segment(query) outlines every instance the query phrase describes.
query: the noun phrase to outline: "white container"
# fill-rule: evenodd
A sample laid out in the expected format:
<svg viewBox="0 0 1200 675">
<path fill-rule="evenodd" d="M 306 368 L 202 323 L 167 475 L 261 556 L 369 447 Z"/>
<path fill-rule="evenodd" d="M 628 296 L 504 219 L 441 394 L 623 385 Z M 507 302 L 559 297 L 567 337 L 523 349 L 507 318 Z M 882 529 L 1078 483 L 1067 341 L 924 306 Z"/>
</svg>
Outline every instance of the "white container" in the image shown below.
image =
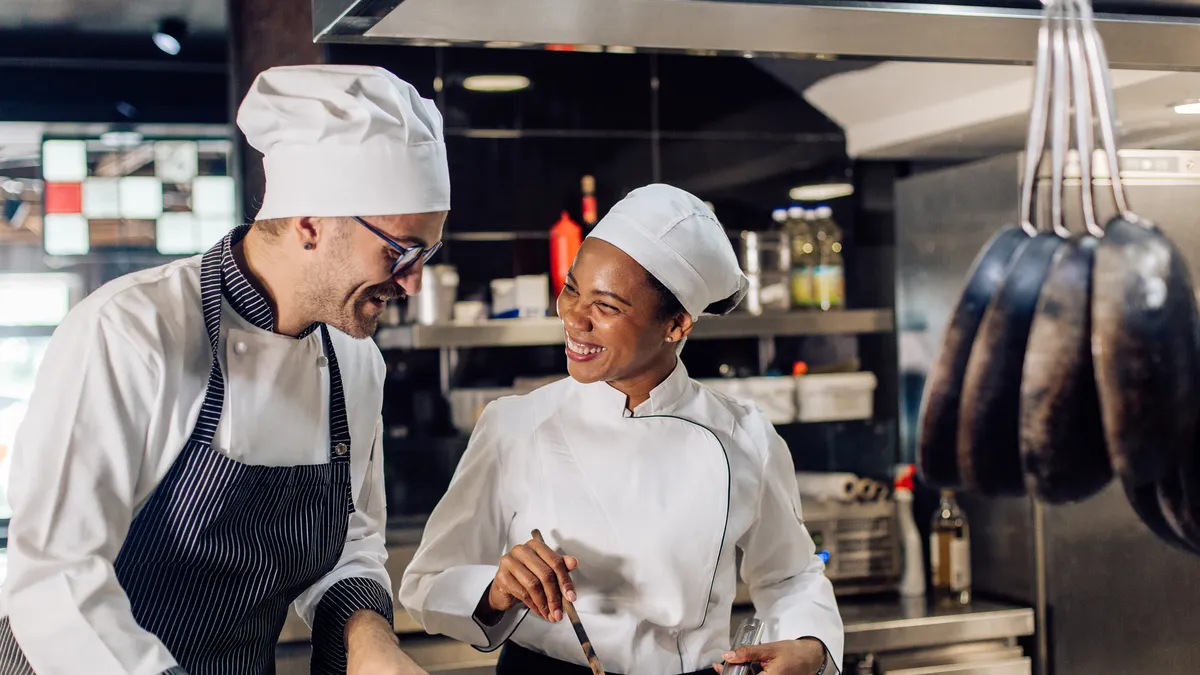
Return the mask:
<svg viewBox="0 0 1200 675">
<path fill-rule="evenodd" d="M 869 372 L 814 374 L 790 378 L 795 381 L 797 420 L 801 422 L 819 422 L 870 419 L 873 415 L 873 401 L 877 380 L 874 374 Z"/>
<path fill-rule="evenodd" d="M 511 278 L 495 279 L 490 282 L 490 286 L 492 297 L 492 304 L 491 308 L 492 316 L 500 316 L 517 310 L 516 280 Z"/>
<path fill-rule="evenodd" d="M 459 301 L 454 304 L 453 313 L 453 322 L 456 324 L 471 324 L 486 321 L 488 317 L 488 308 L 486 303 L 481 301 Z"/>
<path fill-rule="evenodd" d="M 702 384 L 717 392 L 721 393 L 735 400 L 740 401 L 746 400 L 743 394 L 741 384 L 742 380 L 735 378 L 707 378 L 697 380 Z"/>
<path fill-rule="evenodd" d="M 796 377 L 751 377 L 739 379 L 741 397 L 755 403 L 773 424 L 787 424 L 797 421 L 797 412 Z"/>
<path fill-rule="evenodd" d="M 549 275 L 542 274 L 540 275 L 525 275 L 517 276 L 515 280 L 515 303 L 520 318 L 534 318 L 545 317 L 549 310 Z"/>
</svg>

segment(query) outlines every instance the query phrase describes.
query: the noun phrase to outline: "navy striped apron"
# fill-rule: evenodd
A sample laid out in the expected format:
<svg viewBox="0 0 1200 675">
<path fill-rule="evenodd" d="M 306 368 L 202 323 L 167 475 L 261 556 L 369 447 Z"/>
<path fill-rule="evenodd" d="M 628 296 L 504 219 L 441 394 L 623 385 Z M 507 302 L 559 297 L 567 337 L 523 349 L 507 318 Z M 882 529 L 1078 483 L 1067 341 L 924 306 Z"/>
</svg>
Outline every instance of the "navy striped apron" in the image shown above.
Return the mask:
<svg viewBox="0 0 1200 675">
<path fill-rule="evenodd" d="M 276 645 L 292 601 L 336 566 L 344 546 L 350 513 L 354 511 L 350 467 L 350 436 L 339 368 L 326 326 L 319 325 L 330 376 L 330 463 L 279 467 L 241 464 L 211 448 L 221 413 L 226 390 L 218 356 L 222 299 L 221 278 L 222 243 L 218 243 L 201 261 L 201 299 L 213 360 L 199 419 L 185 447 L 135 518 L 113 567 L 139 625 L 159 638 L 180 665 L 168 675 L 274 675 Z M 344 673 L 346 665 L 342 635 L 326 641 L 314 633 L 313 674 Z M 28 675 L 34 672 L 20 653 L 7 617 L 0 619 L 0 675 Z"/>
</svg>

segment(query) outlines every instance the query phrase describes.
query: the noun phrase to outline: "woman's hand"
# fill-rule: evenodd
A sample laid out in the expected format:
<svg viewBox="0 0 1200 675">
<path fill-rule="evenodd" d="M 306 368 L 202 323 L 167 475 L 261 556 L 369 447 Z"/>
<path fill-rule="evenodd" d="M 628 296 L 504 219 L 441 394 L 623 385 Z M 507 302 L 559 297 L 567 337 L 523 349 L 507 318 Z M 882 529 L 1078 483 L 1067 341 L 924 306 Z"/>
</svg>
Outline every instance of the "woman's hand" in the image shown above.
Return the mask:
<svg viewBox="0 0 1200 675">
<path fill-rule="evenodd" d="M 763 672 L 772 675 L 815 675 L 824 663 L 826 655 L 824 647 L 821 642 L 813 638 L 797 639 L 744 647 L 722 655 L 727 664 L 741 664 L 760 663 L 763 667 Z M 723 665 L 714 664 L 717 674 L 723 673 Z"/>
<path fill-rule="evenodd" d="M 566 596 L 571 602 L 575 602 L 575 592 L 569 573 L 578 566 L 578 559 L 560 555 L 544 544 L 532 539 L 526 543 L 515 547 L 501 558 L 496 576 L 492 583 L 487 596 L 488 607 L 494 612 L 505 612 L 522 602 L 545 620 L 555 623 L 563 618 L 562 597 Z"/>
</svg>

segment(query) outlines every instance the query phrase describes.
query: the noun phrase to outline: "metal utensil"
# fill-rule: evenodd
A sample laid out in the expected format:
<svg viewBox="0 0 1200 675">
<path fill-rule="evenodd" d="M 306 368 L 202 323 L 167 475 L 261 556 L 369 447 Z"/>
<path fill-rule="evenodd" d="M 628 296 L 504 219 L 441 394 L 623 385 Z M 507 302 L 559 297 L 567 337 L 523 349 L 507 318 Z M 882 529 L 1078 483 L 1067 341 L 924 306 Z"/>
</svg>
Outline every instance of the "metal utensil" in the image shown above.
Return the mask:
<svg viewBox="0 0 1200 675">
<path fill-rule="evenodd" d="M 593 675 L 606 675 L 602 667 L 594 650 L 593 646 L 584 629 L 574 605 L 563 595 L 562 600 L 565 612 L 579 641 Z M 531 536 L 540 543 L 545 543 L 539 529 L 534 529 Z"/>
<path fill-rule="evenodd" d="M 748 617 L 739 627 L 730 650 L 733 651 L 741 647 L 757 645 L 761 640 L 763 629 L 762 621 L 754 617 Z M 751 664 L 734 664 L 726 666 L 723 670 L 723 675 L 750 675 L 753 671 Z"/>
<path fill-rule="evenodd" d="M 1047 4 L 1050 19 L 1051 87 L 1053 110 L 1051 134 L 1052 188 L 1052 228 L 1044 228 L 1016 254 L 1005 271 L 1003 280 L 985 312 L 972 346 L 963 381 L 958 421 L 957 451 L 960 478 L 964 487 L 991 496 L 1024 494 L 1025 488 L 1019 453 L 1020 395 L 1022 369 L 1039 295 L 1057 251 L 1063 246 L 1069 233 L 1064 224 L 1062 181 L 1068 140 L 1065 128 L 1069 122 L 1068 68 L 1063 27 L 1062 1 Z M 1036 172 L 1027 176 L 1022 196 L 1032 195 Z"/>
<path fill-rule="evenodd" d="M 1091 90 L 1086 61 L 1081 44 L 1079 12 L 1073 1 L 1067 4 L 1066 42 L 1072 94 L 1076 113 L 1076 134 L 1081 182 L 1080 194 L 1086 231 L 1058 249 L 1041 290 L 1031 328 L 1021 379 L 1020 422 L 1020 455 L 1027 489 L 1041 500 L 1052 503 L 1076 501 L 1094 495 L 1112 479 L 1113 474 L 1105 445 L 1091 354 L 1091 281 L 1095 253 L 1104 230 L 1096 222 L 1092 193 L 1093 185 L 1091 163 L 1094 147 Z"/>
<path fill-rule="evenodd" d="M 962 386 L 973 345 L 985 312 L 1001 284 L 1010 261 L 1038 234 L 1031 217 L 1034 179 L 1045 147 L 1049 94 L 1050 48 L 1049 14 L 1043 16 L 1038 38 L 1038 57 L 1036 62 L 1034 94 L 1028 131 L 1018 225 L 1003 228 L 989 240 L 973 262 L 962 292 L 952 312 L 938 353 L 929 370 L 919 412 L 917 442 L 917 468 L 924 482 L 934 487 L 955 488 L 961 485 L 957 453 L 958 431 Z"/>
</svg>

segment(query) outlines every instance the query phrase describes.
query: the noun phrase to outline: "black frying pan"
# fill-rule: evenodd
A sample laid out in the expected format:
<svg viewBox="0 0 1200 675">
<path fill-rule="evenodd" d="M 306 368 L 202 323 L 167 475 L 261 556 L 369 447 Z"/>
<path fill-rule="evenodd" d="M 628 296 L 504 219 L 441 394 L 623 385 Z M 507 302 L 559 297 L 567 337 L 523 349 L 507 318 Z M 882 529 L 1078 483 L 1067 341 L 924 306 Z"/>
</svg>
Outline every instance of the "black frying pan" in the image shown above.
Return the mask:
<svg viewBox="0 0 1200 675">
<path fill-rule="evenodd" d="M 1150 224 L 1143 221 L 1136 224 L 1120 216 L 1109 223 L 1097 251 L 1094 274 L 1092 345 L 1103 424 L 1110 457 L 1117 474 L 1129 485 L 1140 486 L 1154 483 L 1176 469 L 1178 453 L 1194 444 L 1197 418 L 1197 331 L 1196 302 L 1187 267 L 1173 243 Z"/>
<path fill-rule="evenodd" d="M 918 422 L 917 453 L 917 468 L 924 483 L 937 488 L 954 488 L 960 486 L 957 452 L 957 434 L 961 389 L 973 343 L 986 310 L 1004 278 L 1004 272 L 1017 252 L 1032 241 L 1030 235 L 1021 227 L 1006 227 L 992 238 L 974 261 L 968 281 L 952 313 L 938 354 L 929 371 Z"/>
<path fill-rule="evenodd" d="M 1028 133 L 1026 159 L 1019 226 L 1005 227 L 990 239 L 973 262 L 966 284 L 952 312 L 940 349 L 927 375 L 918 422 L 916 464 L 923 482 L 937 488 L 955 488 L 961 485 L 957 454 L 958 427 L 962 387 L 973 344 L 985 313 L 1005 277 L 1006 271 L 1018 252 L 1031 243 L 1037 233 L 1030 219 L 1034 176 L 1044 148 L 1047 117 L 1050 42 L 1048 22 L 1044 20 L 1039 33 L 1039 56 L 1035 73 L 1035 94 Z"/>
<path fill-rule="evenodd" d="M 1024 481 L 1020 463 L 1018 431 L 1020 421 L 1021 377 L 1027 344 L 1040 290 L 1047 277 L 1054 255 L 1064 244 L 1064 239 L 1052 232 L 1042 232 L 1019 252 L 1010 266 L 1004 281 L 986 312 L 973 345 L 963 383 L 958 425 L 958 466 L 962 484 L 987 496 L 1019 495 L 1024 493 Z"/>
<path fill-rule="evenodd" d="M 1077 143 L 1079 155 L 1082 210 L 1088 233 L 1073 237 L 1057 250 L 1039 296 L 1027 347 L 1020 385 L 1020 456 L 1027 490 L 1042 501 L 1056 503 L 1078 501 L 1093 495 L 1110 482 L 1113 475 L 1105 446 L 1092 361 L 1090 327 L 1091 281 L 1095 254 L 1103 231 L 1096 223 L 1092 192 L 1092 111 L 1087 70 L 1076 22 L 1071 20 L 1066 37 L 1073 97 L 1075 102 Z"/>
<path fill-rule="evenodd" d="M 964 486 L 987 496 L 1022 495 L 1025 489 L 1019 454 L 1020 396 L 1023 366 L 1033 319 L 1041 290 L 1057 252 L 1064 244 L 1063 185 L 1063 173 L 1068 145 L 1069 107 L 1068 73 L 1061 13 L 1049 19 L 1055 29 L 1051 34 L 1052 126 L 1052 222 L 1056 231 L 1043 231 L 1017 253 L 1005 274 L 1005 278 L 985 313 L 971 350 L 962 388 L 958 422 L 957 458 L 960 477 Z"/>
<path fill-rule="evenodd" d="M 1083 39 L 1093 80 L 1103 84 L 1103 96 L 1096 96 L 1115 201 L 1120 215 L 1110 221 L 1097 252 L 1093 277 L 1092 318 L 1092 351 L 1103 426 L 1110 459 L 1133 509 L 1147 526 L 1163 540 L 1182 548 L 1200 552 L 1193 494 L 1199 487 L 1193 478 L 1200 386 L 1197 306 L 1188 269 L 1174 244 L 1151 223 L 1130 212 L 1120 182 L 1113 119 L 1112 89 L 1103 48 L 1095 31 L 1088 2 L 1077 5 L 1084 22 Z"/>
</svg>

